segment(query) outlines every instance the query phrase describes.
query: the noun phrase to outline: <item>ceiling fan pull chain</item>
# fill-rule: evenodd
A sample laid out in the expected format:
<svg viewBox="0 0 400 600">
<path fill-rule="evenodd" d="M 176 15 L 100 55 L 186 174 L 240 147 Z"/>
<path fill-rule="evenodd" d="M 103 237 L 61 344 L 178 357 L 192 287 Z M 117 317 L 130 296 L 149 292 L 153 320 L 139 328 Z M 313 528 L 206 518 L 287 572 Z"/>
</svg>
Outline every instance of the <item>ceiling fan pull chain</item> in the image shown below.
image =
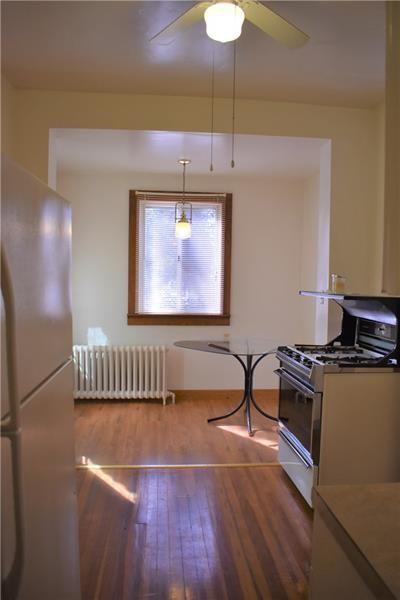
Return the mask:
<svg viewBox="0 0 400 600">
<path fill-rule="evenodd" d="M 210 140 L 211 144 L 210 153 L 211 154 L 210 159 L 210 172 L 214 171 L 213 170 L 213 154 L 214 120 L 214 95 L 215 73 L 215 45 L 213 42 L 212 47 L 212 65 L 211 88 L 211 135 Z"/>
<path fill-rule="evenodd" d="M 235 168 L 234 154 L 235 132 L 235 115 L 236 93 L 236 39 L 233 44 L 233 75 L 232 98 L 232 138 L 231 145 L 232 143 L 231 150 L 231 168 Z"/>
</svg>

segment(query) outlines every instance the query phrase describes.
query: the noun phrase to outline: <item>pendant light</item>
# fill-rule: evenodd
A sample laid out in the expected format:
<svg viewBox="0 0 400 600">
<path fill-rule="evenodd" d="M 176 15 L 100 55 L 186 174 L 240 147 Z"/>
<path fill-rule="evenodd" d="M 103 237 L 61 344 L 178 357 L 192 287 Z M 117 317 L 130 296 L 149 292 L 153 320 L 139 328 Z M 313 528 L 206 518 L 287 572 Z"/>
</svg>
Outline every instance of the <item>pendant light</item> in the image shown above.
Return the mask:
<svg viewBox="0 0 400 600">
<path fill-rule="evenodd" d="M 176 203 L 175 208 L 175 237 L 183 240 L 190 238 L 191 234 L 192 212 L 192 207 L 191 203 L 185 201 L 186 168 L 187 165 L 191 163 L 190 159 L 183 158 L 178 160 L 178 163 L 182 165 L 183 169 L 183 183 L 182 200 Z"/>
<path fill-rule="evenodd" d="M 244 21 L 245 15 L 244 11 L 236 4 L 231 2 L 218 2 L 208 7 L 204 13 L 204 17 L 206 24 L 206 32 L 209 37 L 214 40 L 223 43 L 232 41 L 238 38 L 241 34 L 242 25 Z"/>
</svg>

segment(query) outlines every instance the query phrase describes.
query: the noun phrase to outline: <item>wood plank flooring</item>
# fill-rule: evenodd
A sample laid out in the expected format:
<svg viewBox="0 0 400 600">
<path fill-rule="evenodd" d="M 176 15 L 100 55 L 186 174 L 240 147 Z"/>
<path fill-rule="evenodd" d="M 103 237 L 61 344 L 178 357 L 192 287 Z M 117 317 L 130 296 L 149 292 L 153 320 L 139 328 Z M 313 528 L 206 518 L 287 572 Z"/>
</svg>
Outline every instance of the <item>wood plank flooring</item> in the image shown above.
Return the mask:
<svg viewBox="0 0 400 600">
<path fill-rule="evenodd" d="M 160 401 L 114 402 L 81 401 L 76 403 L 75 414 L 76 463 L 80 464 L 88 460 L 101 465 L 137 464 L 141 465 L 184 464 L 270 463 L 277 460 L 277 428 L 274 422 L 263 417 L 256 410 L 252 411 L 256 433 L 253 438 L 248 438 L 243 410 L 228 419 L 208 424 L 207 418 L 226 413 L 240 401 L 242 392 L 213 391 L 208 394 L 179 396 L 175 405 L 162 406 Z M 255 394 L 261 408 L 276 416 L 277 399 L 275 390 Z"/>
<path fill-rule="evenodd" d="M 77 470 L 80 529 L 82 600 L 140 600 L 144 599 L 177 600 L 207 599 L 211 600 L 298 599 L 307 598 L 307 583 L 310 560 L 311 512 L 280 468 L 276 467 L 169 470 Z"/>
</svg>

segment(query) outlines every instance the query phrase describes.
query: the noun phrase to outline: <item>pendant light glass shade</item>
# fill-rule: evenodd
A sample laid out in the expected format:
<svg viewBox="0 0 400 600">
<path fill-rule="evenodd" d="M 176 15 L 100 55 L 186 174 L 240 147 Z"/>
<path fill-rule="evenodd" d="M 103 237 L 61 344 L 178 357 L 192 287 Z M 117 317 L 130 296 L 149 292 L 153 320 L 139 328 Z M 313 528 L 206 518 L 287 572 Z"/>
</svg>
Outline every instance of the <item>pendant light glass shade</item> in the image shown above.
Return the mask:
<svg viewBox="0 0 400 600">
<path fill-rule="evenodd" d="M 186 173 L 186 166 L 192 161 L 185 159 L 178 159 L 178 163 L 182 165 L 183 169 L 183 181 L 182 200 L 175 205 L 175 237 L 183 240 L 191 237 L 192 208 L 191 202 L 185 202 Z"/>
<path fill-rule="evenodd" d="M 191 237 L 191 224 L 187 219 L 185 213 L 186 212 L 183 212 L 181 218 L 176 222 L 175 229 L 175 237 L 181 239 L 187 239 Z"/>
<path fill-rule="evenodd" d="M 241 34 L 242 26 L 245 16 L 244 12 L 240 7 L 233 3 L 225 2 L 218 2 L 208 7 L 205 11 L 204 16 L 206 24 L 206 34 L 212 39 L 223 43 L 232 41 L 238 38 Z"/>
</svg>

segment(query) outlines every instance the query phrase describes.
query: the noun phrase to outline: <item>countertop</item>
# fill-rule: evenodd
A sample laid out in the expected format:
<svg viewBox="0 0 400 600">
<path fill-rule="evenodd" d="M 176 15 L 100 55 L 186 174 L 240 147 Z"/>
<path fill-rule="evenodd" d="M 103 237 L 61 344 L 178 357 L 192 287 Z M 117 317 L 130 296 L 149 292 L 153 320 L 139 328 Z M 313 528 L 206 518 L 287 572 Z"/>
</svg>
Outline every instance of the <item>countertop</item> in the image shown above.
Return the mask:
<svg viewBox="0 0 400 600">
<path fill-rule="evenodd" d="M 314 503 L 332 533 L 371 589 L 387 598 L 400 598 L 400 483 L 390 483 L 386 484 L 318 486 L 314 491 Z"/>
</svg>

